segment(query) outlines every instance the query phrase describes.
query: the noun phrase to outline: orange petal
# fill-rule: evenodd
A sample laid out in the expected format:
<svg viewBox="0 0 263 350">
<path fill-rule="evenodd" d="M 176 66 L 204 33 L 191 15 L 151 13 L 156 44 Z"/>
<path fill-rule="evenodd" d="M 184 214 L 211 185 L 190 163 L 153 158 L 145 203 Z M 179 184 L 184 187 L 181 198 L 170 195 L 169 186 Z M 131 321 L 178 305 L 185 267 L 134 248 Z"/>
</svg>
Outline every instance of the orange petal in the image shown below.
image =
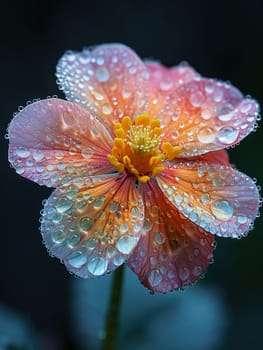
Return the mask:
<svg viewBox="0 0 263 350">
<path fill-rule="evenodd" d="M 136 114 L 144 113 L 147 102 L 149 74 L 145 66 L 134 52 L 126 46 L 120 44 L 98 45 L 94 50 L 85 49 L 81 52 L 70 52 L 65 54 L 58 63 L 57 70 L 57 74 L 59 85 L 64 91 L 68 99 L 82 104 L 92 112 L 99 116 L 108 129 L 113 132 L 113 123 L 119 121 L 119 119 L 127 115 L 132 117 Z"/>
<path fill-rule="evenodd" d="M 103 174 L 114 170 L 107 159 L 107 154 L 111 153 L 112 143 L 112 138 L 103 125 L 86 110 L 81 106 L 74 103 L 58 99 L 47 99 L 32 104 L 23 109 L 12 121 L 8 129 L 10 143 L 9 150 L 9 161 L 19 174 L 42 185 L 43 184 L 50 187 L 56 187 L 62 184 L 70 183 L 75 181 L 79 183 L 83 177 L 96 174 Z"/>
<path fill-rule="evenodd" d="M 228 84 L 206 79 L 199 79 L 186 84 L 179 88 L 167 98 L 166 102 L 162 109 L 162 117 L 161 124 L 164 128 L 165 134 L 162 141 L 167 141 L 174 145 L 180 146 L 182 150 L 179 157 L 188 157 L 197 156 L 212 151 L 223 149 L 236 144 L 249 134 L 255 127 L 259 111 L 259 107 L 255 100 L 248 98 L 244 98 L 240 91 Z"/>
<path fill-rule="evenodd" d="M 57 188 L 45 204 L 41 220 L 41 231 L 46 246 L 50 253 L 63 261 L 68 270 L 81 277 L 88 278 L 100 276 L 116 268 L 126 260 L 137 244 L 143 223 L 143 202 L 137 190 L 133 179 L 115 174 L 86 178 L 85 185 L 78 187 L 73 185 Z"/>
<path fill-rule="evenodd" d="M 137 274 L 143 285 L 151 290 L 159 292 L 166 292 L 183 287 L 196 281 L 205 271 L 212 257 L 213 249 L 214 236 L 206 232 L 179 213 L 164 196 L 157 184 L 155 180 L 152 180 L 143 187 L 143 196 L 145 204 L 145 215 L 144 226 L 142 230 L 142 235 L 137 246 L 127 262 L 130 268 Z"/>
<path fill-rule="evenodd" d="M 225 150 L 221 150 L 217 151 L 209 152 L 207 153 L 197 157 L 193 157 L 188 160 L 193 161 L 197 161 L 207 163 L 219 164 L 224 165 L 230 165 L 229 161 L 229 157 L 227 151 Z"/>
<path fill-rule="evenodd" d="M 259 194 L 256 186 L 252 179 L 229 166 L 217 165 L 207 163 L 189 162 L 173 163 L 168 167 L 159 175 L 158 182 L 163 192 L 171 203 L 186 217 L 209 232 L 222 236 L 235 238 L 246 234 L 251 227 L 257 214 L 259 202 Z"/>
</svg>

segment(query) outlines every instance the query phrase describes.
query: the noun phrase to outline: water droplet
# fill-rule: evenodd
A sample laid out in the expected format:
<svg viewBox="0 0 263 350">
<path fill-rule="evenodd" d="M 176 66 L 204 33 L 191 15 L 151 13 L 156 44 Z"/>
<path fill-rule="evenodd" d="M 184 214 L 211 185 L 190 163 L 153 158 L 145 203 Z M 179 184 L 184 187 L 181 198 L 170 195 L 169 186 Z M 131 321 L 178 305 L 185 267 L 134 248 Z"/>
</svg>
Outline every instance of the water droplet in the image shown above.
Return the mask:
<svg viewBox="0 0 263 350">
<path fill-rule="evenodd" d="M 58 212 L 62 213 L 68 210 L 72 207 L 72 201 L 65 197 L 60 197 L 62 198 L 58 198 L 55 203 L 54 206 L 57 210 Z"/>
<path fill-rule="evenodd" d="M 205 97 L 202 93 L 201 91 L 196 91 L 192 93 L 191 93 L 190 97 L 190 101 L 193 106 L 196 107 L 201 107 L 205 101 Z"/>
<path fill-rule="evenodd" d="M 237 218 L 238 223 L 241 224 L 245 224 L 246 223 L 248 218 L 245 216 L 241 215 L 240 214 Z"/>
<path fill-rule="evenodd" d="M 103 204 L 104 204 L 105 198 L 103 197 L 99 198 L 97 198 L 93 204 L 93 208 L 95 209 L 99 209 L 102 208 Z"/>
<path fill-rule="evenodd" d="M 34 161 L 41 161 L 44 157 L 44 153 L 42 151 L 38 150 L 34 150 L 32 156 L 33 154 L 33 158 L 36 160 Z"/>
<path fill-rule="evenodd" d="M 197 135 L 198 140 L 202 143 L 206 144 L 211 143 L 215 140 L 216 134 L 214 129 L 209 127 L 205 127 L 201 129 L 200 129 Z"/>
<path fill-rule="evenodd" d="M 222 121 L 228 121 L 232 119 L 234 115 L 234 111 L 232 105 L 228 104 L 222 104 L 224 105 L 220 105 L 217 109 L 218 119 Z"/>
<path fill-rule="evenodd" d="M 234 211 L 234 209 L 230 202 L 226 200 L 220 199 L 221 200 L 217 200 L 212 204 L 211 209 L 216 218 L 223 221 L 227 221 L 231 219 L 233 215 Z"/>
<path fill-rule="evenodd" d="M 91 218 L 87 217 L 83 217 L 80 221 L 80 229 L 85 232 L 90 230 L 90 229 L 93 225 L 93 220 Z"/>
<path fill-rule="evenodd" d="M 237 138 L 239 133 L 237 129 L 234 129 L 234 128 L 230 126 L 226 126 L 221 129 L 218 134 L 218 139 L 221 143 L 226 144 L 230 144 L 234 142 Z"/>
<path fill-rule="evenodd" d="M 152 270 L 150 274 L 149 275 L 148 280 L 152 287 L 156 287 L 157 286 L 161 283 L 162 279 L 162 275 L 160 274 L 159 270 Z"/>
<path fill-rule="evenodd" d="M 178 273 L 180 278 L 182 281 L 186 281 L 189 277 L 190 276 L 190 272 L 188 268 L 186 267 L 180 267 L 179 269 L 179 273 Z"/>
<path fill-rule="evenodd" d="M 115 256 L 117 252 L 118 251 L 114 248 L 116 247 L 114 247 L 110 245 L 111 246 L 108 246 L 106 250 L 106 254 L 107 258 L 111 258 Z"/>
<path fill-rule="evenodd" d="M 30 151 L 26 149 L 23 147 L 18 147 L 20 148 L 16 149 L 16 153 L 18 157 L 25 158 L 26 158 L 30 155 Z"/>
<path fill-rule="evenodd" d="M 64 242 L 67 237 L 66 233 L 64 232 L 66 231 L 58 230 L 54 230 L 56 231 L 52 231 L 51 235 L 52 239 L 56 244 L 60 244 Z"/>
<path fill-rule="evenodd" d="M 108 266 L 108 262 L 105 258 L 99 257 L 93 257 L 95 258 L 91 259 L 87 265 L 87 268 L 90 273 L 95 276 L 99 276 L 103 275 L 106 271 Z"/>
<path fill-rule="evenodd" d="M 111 204 L 110 202 L 109 211 L 110 213 L 114 213 L 118 210 L 118 206 L 119 206 L 118 202 L 112 202 Z"/>
<path fill-rule="evenodd" d="M 202 194 L 201 198 L 201 202 L 204 204 L 208 204 L 210 202 L 210 198 L 209 194 Z"/>
<path fill-rule="evenodd" d="M 79 268 L 83 266 L 87 261 L 87 257 L 80 251 L 75 251 L 70 254 L 67 259 L 69 264 L 73 267 L 75 268 Z"/>
<path fill-rule="evenodd" d="M 192 274 L 197 277 L 200 276 L 200 275 L 202 271 L 202 270 L 201 266 L 195 266 L 192 270 Z"/>
<path fill-rule="evenodd" d="M 92 250 L 97 246 L 98 242 L 98 240 L 93 237 L 90 237 L 90 238 L 86 240 L 85 244 L 88 249 Z"/>
<path fill-rule="evenodd" d="M 112 108 L 110 104 L 105 104 L 102 106 L 102 110 L 105 115 L 108 115 L 112 113 Z"/>
<path fill-rule="evenodd" d="M 174 84 L 172 79 L 170 78 L 165 78 L 167 79 L 163 79 L 160 83 L 160 89 L 163 91 L 167 91 L 173 88 Z"/>
<path fill-rule="evenodd" d="M 122 253 L 125 254 L 130 254 L 132 250 L 133 250 L 136 245 L 138 241 L 138 237 L 134 237 L 129 235 L 122 235 L 118 240 L 116 244 L 117 249 Z"/>
<path fill-rule="evenodd" d="M 89 147 L 87 147 L 83 149 L 81 153 L 83 158 L 88 159 L 92 157 L 94 153 L 92 149 Z"/>
<path fill-rule="evenodd" d="M 213 111 L 209 109 L 205 108 L 207 109 L 202 109 L 201 113 L 201 117 L 206 120 L 207 120 L 213 117 Z"/>
<path fill-rule="evenodd" d="M 110 76 L 108 71 L 105 67 L 101 67 L 96 70 L 95 75 L 98 81 L 101 82 L 106 82 L 109 78 Z"/>
<path fill-rule="evenodd" d="M 72 235 L 67 239 L 67 243 L 70 248 L 74 248 L 79 242 L 80 240 L 80 236 L 78 234 L 74 234 Z"/>
<path fill-rule="evenodd" d="M 24 173 L 25 171 L 24 167 L 20 166 L 19 165 L 16 169 L 16 173 L 20 175 Z"/>
<path fill-rule="evenodd" d="M 166 238 L 162 232 L 155 232 L 154 235 L 154 240 L 158 245 L 159 243 L 159 245 L 164 243 Z"/>
</svg>

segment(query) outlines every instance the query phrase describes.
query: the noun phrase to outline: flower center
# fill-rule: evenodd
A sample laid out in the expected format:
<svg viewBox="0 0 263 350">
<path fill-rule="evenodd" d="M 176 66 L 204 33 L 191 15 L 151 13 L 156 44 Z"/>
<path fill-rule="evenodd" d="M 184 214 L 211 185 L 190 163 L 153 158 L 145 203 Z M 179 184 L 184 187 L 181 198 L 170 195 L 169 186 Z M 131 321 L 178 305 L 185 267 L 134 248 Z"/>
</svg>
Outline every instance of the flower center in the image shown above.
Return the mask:
<svg viewBox="0 0 263 350">
<path fill-rule="evenodd" d="M 114 124 L 114 128 L 116 136 L 113 143 L 112 153 L 108 155 L 108 159 L 111 164 L 115 166 L 120 173 L 125 171 L 130 174 L 135 176 L 141 182 L 145 183 L 150 180 L 150 175 L 155 176 L 161 172 L 164 168 L 161 163 L 166 160 L 172 160 L 180 153 L 181 149 L 179 146 L 172 146 L 172 144 L 168 142 L 161 143 L 160 138 L 163 131 L 160 125 L 160 119 L 150 119 L 149 114 L 142 114 L 137 116 L 133 123 L 130 117 L 126 116 L 121 121 Z"/>
</svg>

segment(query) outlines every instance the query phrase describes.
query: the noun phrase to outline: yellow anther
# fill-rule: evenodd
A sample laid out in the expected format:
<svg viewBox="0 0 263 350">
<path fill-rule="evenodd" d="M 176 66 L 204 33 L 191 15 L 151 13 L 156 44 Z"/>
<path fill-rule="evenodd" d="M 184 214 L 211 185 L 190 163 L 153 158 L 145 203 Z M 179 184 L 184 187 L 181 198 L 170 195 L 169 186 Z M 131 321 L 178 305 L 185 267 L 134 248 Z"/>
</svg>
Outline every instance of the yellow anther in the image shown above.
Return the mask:
<svg viewBox="0 0 263 350">
<path fill-rule="evenodd" d="M 132 123 L 130 117 L 127 116 L 123 117 L 123 118 L 121 122 L 121 125 L 124 131 L 127 133 L 127 132 L 129 129 Z"/>
<path fill-rule="evenodd" d="M 152 119 L 150 122 L 151 128 L 153 129 L 157 127 L 158 128 L 160 128 L 160 120 L 158 119 Z"/>
<path fill-rule="evenodd" d="M 181 152 L 181 147 L 177 146 L 171 146 L 173 145 L 169 142 L 164 142 L 161 147 L 164 152 L 166 157 L 168 160 L 172 160 L 176 157 L 177 157 L 180 152 Z"/>
<path fill-rule="evenodd" d="M 114 147 L 115 147 L 119 149 L 120 149 L 120 151 L 124 150 L 125 144 L 123 139 L 122 138 L 118 138 L 118 137 L 114 139 Z"/>
<path fill-rule="evenodd" d="M 107 156 L 108 159 L 111 164 L 116 167 L 119 172 L 122 173 L 124 170 L 125 169 L 124 164 L 123 164 L 117 160 L 114 156 L 110 154 L 110 155 Z"/>
<path fill-rule="evenodd" d="M 150 158 L 149 165 L 152 167 L 154 167 L 160 163 L 161 159 L 161 157 L 159 156 L 153 156 Z"/>
<path fill-rule="evenodd" d="M 164 169 L 164 167 L 162 166 L 157 166 L 153 168 L 152 171 L 152 176 L 155 176 L 162 172 Z"/>
<path fill-rule="evenodd" d="M 121 123 L 117 122 L 114 124 L 114 131 L 117 132 L 115 131 L 122 127 Z"/>
<path fill-rule="evenodd" d="M 149 181 L 150 179 L 150 177 L 146 175 L 142 175 L 144 176 L 139 176 L 138 179 L 140 182 L 145 183 Z"/>
<path fill-rule="evenodd" d="M 120 127 L 119 129 L 115 130 L 115 135 L 119 138 L 123 138 L 124 139 L 126 135 L 126 133 L 123 128 Z"/>
<path fill-rule="evenodd" d="M 142 114 L 138 116 L 137 116 L 134 122 L 135 125 L 138 126 L 140 125 L 144 127 L 148 126 L 150 122 L 150 118 L 148 114 Z"/>
<path fill-rule="evenodd" d="M 151 131 L 152 135 L 159 136 L 162 134 L 163 130 L 159 127 L 155 127 L 152 131 L 152 133 Z"/>
</svg>

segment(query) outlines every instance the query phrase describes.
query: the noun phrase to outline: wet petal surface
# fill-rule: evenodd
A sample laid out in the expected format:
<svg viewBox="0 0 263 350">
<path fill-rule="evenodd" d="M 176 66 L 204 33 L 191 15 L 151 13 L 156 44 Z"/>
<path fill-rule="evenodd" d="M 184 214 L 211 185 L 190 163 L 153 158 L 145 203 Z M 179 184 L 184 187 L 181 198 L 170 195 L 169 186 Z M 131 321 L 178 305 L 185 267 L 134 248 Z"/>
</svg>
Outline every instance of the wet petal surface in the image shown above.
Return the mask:
<svg viewBox="0 0 263 350">
<path fill-rule="evenodd" d="M 186 84 L 179 88 L 167 98 L 166 103 L 160 111 L 165 134 L 163 140 L 170 142 L 174 145 L 178 145 L 183 149 L 179 157 L 190 157 L 200 155 L 212 151 L 223 149 L 231 146 L 237 143 L 250 133 L 255 127 L 256 121 L 258 117 L 259 107 L 255 100 L 248 98 L 244 98 L 240 91 L 228 84 L 213 80 L 203 79 L 199 79 Z"/>
<path fill-rule="evenodd" d="M 118 44 L 112 44 L 110 45 L 101 45 L 92 50 L 85 49 L 81 52 L 69 52 L 64 55 L 58 63 L 57 70 L 58 83 L 65 93 L 68 99 L 81 104 L 100 117 L 104 124 L 109 130 L 113 131 L 113 122 L 116 122 L 124 116 L 132 116 L 145 112 L 149 98 L 148 85 L 149 74 L 145 66 L 136 54 L 126 46 Z"/>
<path fill-rule="evenodd" d="M 171 203 L 186 217 L 209 232 L 222 236 L 235 238 L 246 234 L 251 227 L 257 214 L 259 202 L 259 197 L 258 190 L 254 182 L 249 177 L 230 167 L 225 166 L 193 162 L 172 163 L 159 177 L 158 182 L 163 192 Z"/>
<path fill-rule="evenodd" d="M 214 236 L 206 232 L 178 212 L 164 196 L 154 179 L 148 184 L 143 186 L 143 195 L 145 203 L 145 215 L 144 224 L 140 240 L 135 250 L 127 262 L 130 268 L 136 273 L 143 284 L 148 288 L 154 291 L 162 292 L 166 292 L 183 287 L 192 283 L 198 279 L 205 271 L 209 262 L 212 257 L 214 244 Z"/>
<path fill-rule="evenodd" d="M 74 183 L 79 184 L 84 176 L 106 173 L 113 170 L 107 159 L 107 154 L 110 153 L 112 140 L 110 135 L 101 123 L 85 109 L 77 104 L 58 99 L 47 99 L 32 104 L 23 109 L 12 121 L 9 127 L 9 138 L 10 142 L 9 151 L 9 161 L 19 174 L 42 185 L 52 187 L 56 187 L 62 184 Z"/>
<path fill-rule="evenodd" d="M 143 223 L 143 202 L 135 187 L 133 179 L 115 174 L 88 178 L 85 185 L 79 187 L 72 185 L 65 187 L 58 188 L 46 202 L 41 220 L 41 230 L 45 244 L 51 254 L 62 260 L 65 264 L 68 270 L 79 276 L 87 278 L 100 276 L 120 266 L 129 256 L 137 244 Z"/>
</svg>

